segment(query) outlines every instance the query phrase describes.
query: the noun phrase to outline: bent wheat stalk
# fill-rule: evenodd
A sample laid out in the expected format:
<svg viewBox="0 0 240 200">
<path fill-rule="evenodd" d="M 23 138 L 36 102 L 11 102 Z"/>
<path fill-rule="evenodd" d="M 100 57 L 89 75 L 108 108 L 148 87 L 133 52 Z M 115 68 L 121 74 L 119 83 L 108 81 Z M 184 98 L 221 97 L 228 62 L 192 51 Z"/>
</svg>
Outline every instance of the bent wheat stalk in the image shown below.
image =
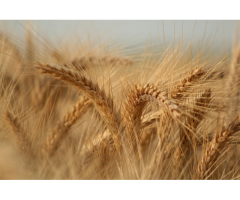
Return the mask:
<svg viewBox="0 0 240 200">
<path fill-rule="evenodd" d="M 226 144 L 230 136 L 239 131 L 240 131 L 240 120 L 239 115 L 233 122 L 228 125 L 227 129 L 223 126 L 221 131 L 216 133 L 214 138 L 212 140 L 207 146 L 205 150 L 202 158 L 196 170 L 196 178 L 199 179 L 204 179 L 212 166 L 216 160 L 217 160 L 220 153 L 226 146 Z"/>
<path fill-rule="evenodd" d="M 39 63 L 37 63 L 36 68 L 42 71 L 40 72 L 50 74 L 55 77 L 73 86 L 85 95 L 93 102 L 97 109 L 105 120 L 106 123 L 111 133 L 115 143 L 116 147 L 119 151 L 120 153 L 120 135 L 119 133 L 121 121 L 121 117 L 120 112 L 116 111 L 113 100 L 110 96 L 107 96 L 104 90 L 100 88 L 98 84 L 93 82 L 94 81 L 90 80 L 83 75 L 76 71 L 57 65 L 43 65 Z"/>
</svg>

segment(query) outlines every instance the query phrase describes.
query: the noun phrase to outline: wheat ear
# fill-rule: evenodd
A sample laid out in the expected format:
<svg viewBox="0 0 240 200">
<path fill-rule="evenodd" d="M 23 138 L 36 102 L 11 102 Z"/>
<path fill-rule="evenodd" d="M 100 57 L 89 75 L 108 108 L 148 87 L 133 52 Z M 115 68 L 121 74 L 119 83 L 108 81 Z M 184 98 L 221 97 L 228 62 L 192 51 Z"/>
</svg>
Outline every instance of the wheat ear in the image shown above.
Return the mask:
<svg viewBox="0 0 240 200">
<path fill-rule="evenodd" d="M 180 115 L 180 111 L 177 105 L 172 102 L 167 96 L 167 93 L 160 90 L 156 88 L 152 85 L 147 84 L 146 86 L 135 86 L 135 90 L 132 90 L 130 94 L 129 93 L 127 101 L 125 104 L 126 113 L 125 116 L 127 124 L 127 128 L 128 136 L 130 137 L 131 145 L 132 143 L 135 151 L 136 147 L 136 146 L 141 136 L 140 137 L 141 119 L 143 110 L 147 103 L 148 102 L 153 101 L 151 102 L 156 102 L 162 107 L 170 113 L 174 118 L 179 116 Z"/>
<path fill-rule="evenodd" d="M 195 68 L 188 76 L 180 80 L 178 84 L 171 90 L 171 97 L 174 98 L 179 98 L 184 96 L 184 92 L 186 92 L 193 84 L 194 83 L 202 77 L 206 72 L 200 68 Z"/>
<path fill-rule="evenodd" d="M 19 148 L 24 154 L 28 159 L 36 158 L 35 157 L 35 151 L 31 144 L 31 142 L 28 137 L 25 130 L 23 128 L 19 122 L 17 117 L 14 116 L 11 112 L 7 110 L 5 114 L 5 120 L 7 121 L 8 125 L 12 132 L 14 136 L 16 142 Z"/>
<path fill-rule="evenodd" d="M 39 63 L 36 66 L 36 68 L 41 70 L 42 73 L 45 73 L 50 74 L 55 77 L 73 86 L 76 88 L 85 95 L 93 102 L 100 113 L 105 120 L 114 140 L 114 142 L 119 151 L 120 151 L 120 139 L 119 130 L 121 122 L 121 117 L 120 112 L 117 112 L 115 108 L 114 103 L 111 97 L 107 96 L 104 90 L 100 88 L 98 84 L 93 82 L 94 81 L 90 80 L 78 72 L 58 65 L 43 65 Z"/>
<path fill-rule="evenodd" d="M 47 141 L 45 146 L 45 150 L 49 156 L 52 156 L 56 151 L 57 150 L 60 143 L 68 134 L 69 130 L 72 126 L 80 117 L 84 115 L 91 106 L 91 102 L 89 101 L 87 97 L 85 97 L 75 104 L 71 112 L 69 112 L 64 116 L 63 120 L 59 121 L 56 126 L 52 131 L 47 137 Z"/>
<path fill-rule="evenodd" d="M 239 131 L 240 131 L 240 120 L 239 115 L 233 122 L 229 124 L 227 128 L 224 127 L 226 126 L 223 126 L 220 132 L 216 132 L 215 136 L 212 140 L 207 146 L 205 150 L 202 158 L 196 170 L 196 178 L 199 179 L 203 179 L 209 171 L 211 167 L 217 159 L 220 153 L 226 146 L 226 144 L 230 136 Z"/>
</svg>

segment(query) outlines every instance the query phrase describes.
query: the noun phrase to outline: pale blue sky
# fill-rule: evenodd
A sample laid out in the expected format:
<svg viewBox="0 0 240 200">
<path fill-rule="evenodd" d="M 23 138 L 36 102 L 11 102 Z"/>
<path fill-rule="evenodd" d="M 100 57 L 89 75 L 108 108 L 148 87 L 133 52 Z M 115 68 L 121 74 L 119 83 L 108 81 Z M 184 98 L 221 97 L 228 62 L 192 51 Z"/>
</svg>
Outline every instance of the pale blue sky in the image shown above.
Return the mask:
<svg viewBox="0 0 240 200">
<path fill-rule="evenodd" d="M 136 21 L 132 20 L 86 20 L 72 21 L 50 20 L 38 20 L 31 22 L 41 36 L 48 38 L 51 42 L 55 43 L 59 39 L 63 40 L 75 35 L 83 39 L 87 37 L 94 38 L 98 37 L 102 41 L 114 41 L 117 43 L 125 42 L 127 41 L 133 44 L 141 42 L 144 44 L 148 39 L 154 42 L 158 35 L 163 39 L 163 26 L 161 20 L 157 21 L 141 20 Z M 205 39 L 212 34 L 213 36 L 217 30 L 214 41 L 214 43 L 218 49 L 220 46 L 224 50 L 230 49 L 235 31 L 237 21 L 205 21 L 177 20 L 175 23 L 175 41 L 182 37 L 182 29 L 183 31 L 183 37 L 186 43 L 190 41 L 193 33 L 193 41 L 197 42 L 202 40 L 205 30 Z M 24 36 L 26 33 L 24 26 L 26 25 L 26 21 L 23 21 L 0 21 L 0 30 L 12 34 L 19 39 L 24 40 Z M 163 20 L 164 24 L 165 38 L 168 44 L 174 40 L 174 21 L 170 20 L 171 21 Z"/>
</svg>

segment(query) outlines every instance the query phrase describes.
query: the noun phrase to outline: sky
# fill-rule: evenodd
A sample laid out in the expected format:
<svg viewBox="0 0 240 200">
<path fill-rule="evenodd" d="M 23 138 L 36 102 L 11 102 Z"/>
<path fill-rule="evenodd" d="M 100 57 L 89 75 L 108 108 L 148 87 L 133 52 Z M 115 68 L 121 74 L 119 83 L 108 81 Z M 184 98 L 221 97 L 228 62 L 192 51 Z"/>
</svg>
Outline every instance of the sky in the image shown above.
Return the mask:
<svg viewBox="0 0 240 200">
<path fill-rule="evenodd" d="M 77 37 L 82 39 L 91 38 L 89 39 L 97 38 L 103 42 L 108 41 L 114 43 L 122 43 L 126 42 L 137 45 L 146 44 L 146 42 L 153 43 L 160 37 L 163 42 L 164 37 L 168 46 L 172 42 L 183 38 L 186 44 L 193 40 L 196 44 L 204 38 L 205 42 L 209 36 L 212 40 L 216 49 L 226 50 L 230 50 L 236 29 L 237 21 L 203 20 L 175 20 L 177 21 L 169 20 L 91 20 L 38 20 L 32 21 L 12 20 L 10 21 L 0 21 L 0 31 L 4 33 L 9 34 L 23 41 L 26 35 L 26 25 L 30 22 L 31 26 L 33 26 L 36 32 L 35 34 L 46 38 L 53 43 L 57 43 L 59 40 L 64 41 L 72 37 Z"/>
</svg>

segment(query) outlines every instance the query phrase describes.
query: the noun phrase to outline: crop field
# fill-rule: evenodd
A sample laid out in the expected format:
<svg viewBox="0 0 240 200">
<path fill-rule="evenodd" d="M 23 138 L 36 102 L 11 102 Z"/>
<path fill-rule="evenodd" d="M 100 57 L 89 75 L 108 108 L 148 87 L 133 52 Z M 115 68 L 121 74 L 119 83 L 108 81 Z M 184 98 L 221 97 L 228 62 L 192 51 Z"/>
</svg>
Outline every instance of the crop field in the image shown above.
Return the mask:
<svg viewBox="0 0 240 200">
<path fill-rule="evenodd" d="M 143 180 L 214 179 L 240 179 L 240 115 L 240 39 L 236 36 L 232 45 L 232 51 L 217 53 L 211 49 L 214 38 L 210 35 L 205 35 L 200 38 L 198 43 L 191 41 L 186 43 L 184 39 L 176 40 L 170 45 L 166 44 L 165 37 L 160 37 L 154 45 L 146 45 L 142 48 L 133 45 L 113 44 L 105 44 L 98 41 L 97 37 L 84 40 L 76 37 L 70 38 L 69 42 L 62 41 L 58 47 L 53 46 L 53 42 L 40 35 L 30 26 L 25 26 L 25 40 L 18 39 L 5 31 L 0 31 L 0 179 L 72 179 Z"/>
</svg>

